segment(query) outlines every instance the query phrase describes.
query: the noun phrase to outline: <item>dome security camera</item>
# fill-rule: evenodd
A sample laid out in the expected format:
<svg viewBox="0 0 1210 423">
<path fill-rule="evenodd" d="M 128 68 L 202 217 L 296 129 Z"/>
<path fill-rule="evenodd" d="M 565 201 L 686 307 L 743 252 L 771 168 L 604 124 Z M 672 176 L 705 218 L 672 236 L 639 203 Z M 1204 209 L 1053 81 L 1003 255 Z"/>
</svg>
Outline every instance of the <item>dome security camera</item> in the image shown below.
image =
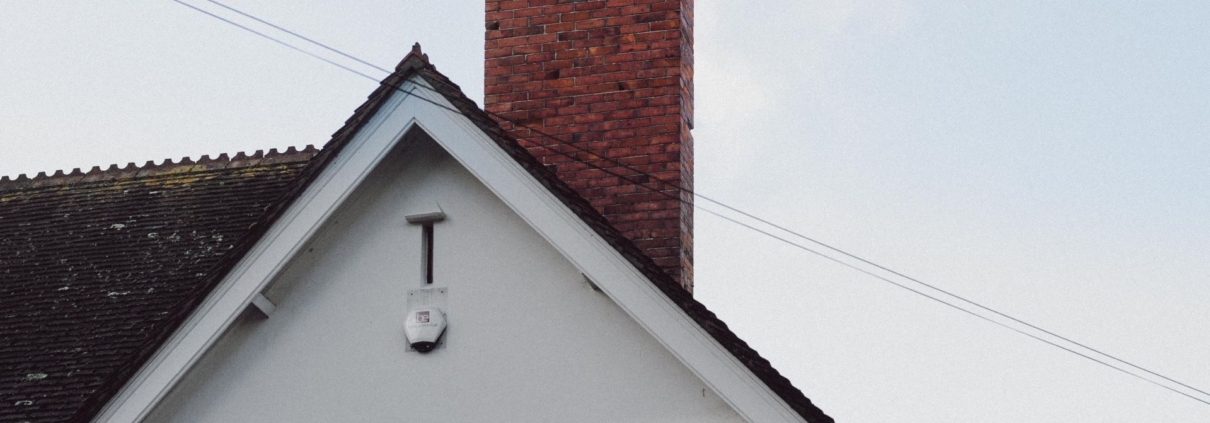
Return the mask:
<svg viewBox="0 0 1210 423">
<path fill-rule="evenodd" d="M 405 335 L 411 347 L 420 353 L 426 353 L 434 349 L 437 345 L 446 328 L 445 316 L 440 309 L 433 307 L 413 309 L 408 313 L 405 325 Z"/>
</svg>

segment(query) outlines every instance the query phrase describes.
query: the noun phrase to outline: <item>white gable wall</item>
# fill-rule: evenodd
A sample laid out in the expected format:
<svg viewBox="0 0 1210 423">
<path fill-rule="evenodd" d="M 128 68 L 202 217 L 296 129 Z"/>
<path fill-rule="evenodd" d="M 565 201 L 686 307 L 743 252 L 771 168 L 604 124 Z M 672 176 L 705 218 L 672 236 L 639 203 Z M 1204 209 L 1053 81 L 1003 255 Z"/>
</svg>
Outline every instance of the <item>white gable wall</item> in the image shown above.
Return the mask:
<svg viewBox="0 0 1210 423">
<path fill-rule="evenodd" d="M 735 422 L 743 420 L 696 376 L 605 295 L 592 289 L 571 263 L 430 139 L 396 147 L 265 293 L 278 306 L 270 319 L 247 311 L 156 408 L 145 421 L 219 422 L 240 421 L 328 422 L 335 421 L 532 421 Z M 408 212 L 424 211 L 438 202 L 448 218 L 435 226 L 435 287 L 449 288 L 447 316 L 450 324 L 446 346 L 426 355 L 407 351 L 402 329 L 407 290 L 422 287 L 420 264 L 420 229 L 403 221 Z"/>
</svg>

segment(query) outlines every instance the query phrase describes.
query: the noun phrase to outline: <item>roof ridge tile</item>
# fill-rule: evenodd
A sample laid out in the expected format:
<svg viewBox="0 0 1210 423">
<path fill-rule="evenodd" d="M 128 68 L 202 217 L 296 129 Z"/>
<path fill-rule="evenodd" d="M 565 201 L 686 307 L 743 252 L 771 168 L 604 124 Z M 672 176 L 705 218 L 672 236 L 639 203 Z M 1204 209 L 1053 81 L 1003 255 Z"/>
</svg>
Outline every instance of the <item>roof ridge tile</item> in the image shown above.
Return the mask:
<svg viewBox="0 0 1210 423">
<path fill-rule="evenodd" d="M 185 173 L 255 166 L 262 164 L 277 164 L 308 161 L 320 151 L 313 145 L 309 144 L 301 149 L 291 146 L 283 151 L 273 148 L 266 153 L 262 150 L 256 150 L 251 156 L 241 151 L 233 157 L 224 152 L 213 158 L 209 155 L 202 155 L 195 161 L 187 155 L 176 162 L 171 158 L 166 158 L 160 163 L 150 160 L 140 166 L 130 161 L 124 168 L 112 163 L 106 168 L 94 166 L 86 172 L 77 167 L 67 173 L 60 169 L 48 175 L 46 171 L 38 172 L 33 178 L 23 173 L 15 177 L 0 176 L 0 191 L 10 191 L 31 188 L 39 188 L 59 186 L 69 186 L 73 184 L 124 179 L 134 179 L 174 173 Z"/>
</svg>

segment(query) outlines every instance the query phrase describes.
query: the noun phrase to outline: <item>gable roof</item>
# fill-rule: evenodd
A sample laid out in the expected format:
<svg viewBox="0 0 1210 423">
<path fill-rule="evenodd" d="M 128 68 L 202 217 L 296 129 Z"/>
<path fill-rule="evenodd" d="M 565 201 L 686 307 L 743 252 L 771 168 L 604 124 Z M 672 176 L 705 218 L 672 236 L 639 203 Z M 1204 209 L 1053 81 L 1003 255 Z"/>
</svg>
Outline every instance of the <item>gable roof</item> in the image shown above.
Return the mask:
<svg viewBox="0 0 1210 423">
<path fill-rule="evenodd" d="M 87 420 L 97 412 L 190 314 L 205 297 L 252 247 L 268 229 L 335 158 L 396 91 L 411 78 L 420 77 L 485 134 L 502 150 L 649 280 L 661 292 L 807 422 L 828 422 L 832 421 L 760 355 L 728 329 L 726 325 L 683 289 L 636 246 L 608 223 L 600 213 L 524 149 L 488 115 L 462 93 L 459 87 L 435 69 L 419 50 L 418 44 L 334 135 L 332 139 L 307 164 L 282 191 L 279 199 L 268 206 L 239 241 L 232 244 L 228 253 L 211 267 L 190 297 L 180 301 L 164 323 L 150 332 L 155 332 L 121 365 L 121 370 L 108 375 L 108 382 L 96 388 L 89 399 L 75 413 L 75 420 Z"/>
</svg>

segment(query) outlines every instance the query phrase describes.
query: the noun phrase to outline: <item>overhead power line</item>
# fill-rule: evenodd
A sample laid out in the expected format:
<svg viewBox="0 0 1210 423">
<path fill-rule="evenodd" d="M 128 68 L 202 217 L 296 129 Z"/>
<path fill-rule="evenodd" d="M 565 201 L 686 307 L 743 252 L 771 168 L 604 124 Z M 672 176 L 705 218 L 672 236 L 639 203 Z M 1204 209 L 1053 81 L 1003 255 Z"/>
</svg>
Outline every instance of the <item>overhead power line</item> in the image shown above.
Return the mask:
<svg viewBox="0 0 1210 423">
<path fill-rule="evenodd" d="M 605 168 L 585 162 L 588 166 L 642 187 L 662 196 L 693 206 L 697 209 L 794 247 L 849 268 L 973 316 L 1103 365 L 1155 385 L 1172 391 L 1208 405 L 1210 402 L 1175 389 L 1054 342 L 979 314 L 846 262 L 709 209 L 697 205 L 661 190 L 647 186 L 647 182 L 635 180 Z M 741 210 L 687 189 L 681 189 L 691 194 L 750 218 L 839 253 L 942 293 L 951 297 L 1009 319 L 1148 373 L 1204 394 L 1201 390 L 1098 350 L 952 293 L 854 255 L 822 242 L 790 230 Z M 591 151 L 580 148 L 529 126 L 510 121 L 493 112 L 485 111 L 489 115 L 522 127 L 582 152 L 594 155 L 596 160 L 606 160 L 636 172 L 647 179 L 675 186 L 654 176 Z M 406 92 L 423 101 L 451 112 L 461 114 L 462 112 L 411 93 Z M 441 93 L 418 83 L 416 86 L 440 95 Z M 555 153 L 577 160 L 581 158 L 557 151 Z"/>
<path fill-rule="evenodd" d="M 1210 397 L 1207 392 L 1136 364 L 1012 316 L 851 253 L 758 216 L 660 178 L 527 125 L 514 122 L 496 113 L 484 110 L 490 116 L 500 121 L 509 122 L 555 142 L 555 145 L 570 147 L 578 152 L 594 155 L 593 160 L 605 161 L 645 177 L 643 182 L 605 167 L 594 165 L 571 153 L 553 150 L 557 154 L 580 161 L 611 176 L 616 177 L 673 200 L 684 203 L 747 229 L 854 270 L 933 301 L 1020 334 L 1205 404 L 1210 405 L 1208 401 L 1092 356 L 1097 355 Z M 861 263 L 914 283 L 969 305 L 1092 352 L 1088 354 L 994 319 L 837 258 L 732 217 L 700 206 L 661 189 L 647 186 L 652 183 L 663 184 L 683 191 L 737 214 Z M 172 0 L 188 8 L 364 78 L 382 84 L 386 83 L 374 77 L 223 17 L 179 0 Z M 205 0 L 222 8 L 300 39 L 330 52 L 387 74 L 391 71 L 310 38 L 214 0 Z M 397 91 L 460 116 L 463 112 L 397 86 L 386 84 Z M 420 88 L 438 95 L 443 94 L 422 84 L 415 84 Z"/>
<path fill-rule="evenodd" d="M 345 66 L 341 64 L 305 50 L 238 23 L 213 13 L 189 4 L 179 0 L 171 0 L 176 3 L 246 31 L 275 43 L 342 69 L 368 79 L 377 81 L 374 77 Z M 229 9 L 230 7 L 220 4 L 222 3 L 212 2 Z M 389 72 L 380 68 L 376 68 L 385 72 Z"/>
<path fill-rule="evenodd" d="M 295 32 L 259 18 L 255 16 L 214 0 L 206 0 L 211 3 L 238 14 L 308 42 L 331 52 L 359 63 L 389 74 L 392 71 L 361 59 L 329 46 L 325 44 Z M 172 0 L 178 3 L 184 4 L 196 10 L 201 10 L 177 0 Z M 202 12 L 212 16 L 214 15 L 204 11 Z"/>
</svg>

